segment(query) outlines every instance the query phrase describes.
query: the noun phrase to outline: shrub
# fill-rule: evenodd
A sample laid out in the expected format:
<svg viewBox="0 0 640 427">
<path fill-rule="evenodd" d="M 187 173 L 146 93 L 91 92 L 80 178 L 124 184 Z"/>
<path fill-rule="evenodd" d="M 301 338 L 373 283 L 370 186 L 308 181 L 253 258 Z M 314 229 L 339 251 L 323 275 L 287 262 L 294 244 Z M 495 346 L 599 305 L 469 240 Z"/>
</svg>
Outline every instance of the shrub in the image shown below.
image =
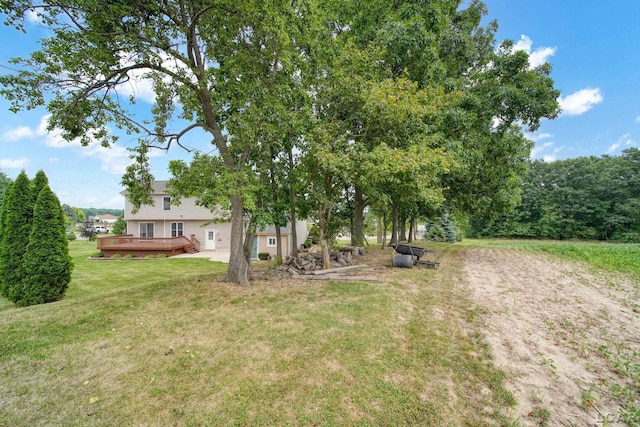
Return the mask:
<svg viewBox="0 0 640 427">
<path fill-rule="evenodd" d="M 262 253 L 258 253 L 258 258 L 261 260 L 268 260 L 270 256 L 270 254 L 266 252 L 260 252 Z"/>
<path fill-rule="evenodd" d="M 440 225 L 436 224 L 430 224 L 427 229 L 425 233 L 424 238 L 427 240 L 433 241 L 440 242 L 445 240 L 445 231 Z"/>
<path fill-rule="evenodd" d="M 33 225 L 29 238 L 23 266 L 25 273 L 20 292 L 15 301 L 18 306 L 24 306 L 59 301 L 64 295 L 70 282 L 73 263 L 68 253 L 68 242 L 66 236 L 64 214 L 58 199 L 45 183 L 35 203 L 33 217 Z"/>
<path fill-rule="evenodd" d="M 114 254 L 109 258 L 114 259 L 118 259 L 122 258 L 122 255 L 118 254 Z"/>
<path fill-rule="evenodd" d="M 3 214 L 2 232 L 0 246 L 0 294 L 15 302 L 20 298 L 22 284 L 26 271 L 23 267 L 23 261 L 26 251 L 32 226 L 34 207 L 31 196 L 31 182 L 24 171 L 18 175 L 11 188 L 4 197 L 2 206 Z"/>
</svg>

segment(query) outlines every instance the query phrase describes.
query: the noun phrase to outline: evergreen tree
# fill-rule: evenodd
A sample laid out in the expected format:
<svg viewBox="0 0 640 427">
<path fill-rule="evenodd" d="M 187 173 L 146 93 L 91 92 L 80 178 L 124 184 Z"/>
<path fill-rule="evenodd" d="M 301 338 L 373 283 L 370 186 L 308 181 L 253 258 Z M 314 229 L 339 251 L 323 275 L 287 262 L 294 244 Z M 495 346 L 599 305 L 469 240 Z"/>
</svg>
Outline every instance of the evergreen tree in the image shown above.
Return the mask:
<svg viewBox="0 0 640 427">
<path fill-rule="evenodd" d="M 32 191 L 31 196 L 32 202 L 34 206 L 41 191 L 44 187 L 48 185 L 48 179 L 43 170 L 39 170 L 36 175 L 32 181 Z"/>
<path fill-rule="evenodd" d="M 4 196 L 4 193 L 9 185 L 12 181 L 11 180 L 4 172 L 0 171 L 0 202 L 1 204 Z"/>
<path fill-rule="evenodd" d="M 440 224 L 444 232 L 444 238 L 446 242 L 451 243 L 455 243 L 457 240 L 457 234 L 456 227 L 453 221 L 449 217 L 449 213 L 444 213 L 440 220 Z"/>
<path fill-rule="evenodd" d="M 120 215 L 117 220 L 113 225 L 112 230 L 113 233 L 117 235 L 123 235 L 126 230 L 127 225 L 126 221 L 124 221 L 123 215 Z"/>
<path fill-rule="evenodd" d="M 26 252 L 23 261 L 23 269 L 26 273 L 20 288 L 21 294 L 16 296 L 15 301 L 18 306 L 25 306 L 51 302 L 59 300 L 64 296 L 70 282 L 73 265 L 72 260 L 68 253 L 68 244 L 65 234 L 65 227 L 64 214 L 58 199 L 46 184 L 38 196 L 33 212 L 33 223 Z"/>
<path fill-rule="evenodd" d="M 10 204 L 10 198 L 12 190 L 13 184 L 11 181 L 4 190 L 2 200 L 2 205 L 0 205 L 0 296 L 7 296 L 4 290 L 4 266 L 5 262 L 3 253 L 4 235 L 4 230 L 6 230 L 6 222 Z"/>
<path fill-rule="evenodd" d="M 9 195 L 5 201 L 7 205 L 4 216 L 4 223 L 2 229 L 2 241 L 0 245 L 0 264 L 2 271 L 0 286 L 0 294 L 15 302 L 16 295 L 20 295 L 20 287 L 24 277 L 23 260 L 31 230 L 31 226 L 33 214 L 33 205 L 31 197 L 31 182 L 23 170 L 15 180 Z"/>
</svg>

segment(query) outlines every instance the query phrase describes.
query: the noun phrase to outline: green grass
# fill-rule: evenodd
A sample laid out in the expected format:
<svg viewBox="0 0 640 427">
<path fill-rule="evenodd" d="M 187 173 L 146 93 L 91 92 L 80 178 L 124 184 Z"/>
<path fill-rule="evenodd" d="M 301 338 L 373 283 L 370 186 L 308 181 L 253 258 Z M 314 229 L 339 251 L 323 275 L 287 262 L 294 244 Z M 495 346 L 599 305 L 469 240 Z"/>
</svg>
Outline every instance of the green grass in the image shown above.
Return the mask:
<svg viewBox="0 0 640 427">
<path fill-rule="evenodd" d="M 579 242 L 533 241 L 489 240 L 468 240 L 465 245 L 479 245 L 483 246 L 516 248 L 533 252 L 544 253 L 561 258 L 583 262 L 598 268 L 611 271 L 616 271 L 632 275 L 633 277 L 640 278 L 640 244 L 622 244 Z"/>
<path fill-rule="evenodd" d="M 91 261 L 86 258 L 96 251 L 86 242 L 72 242 L 71 249 L 77 267 L 66 299 L 55 303 L 19 309 L 5 306 L 0 312 L 0 421 L 11 426 L 63 425 L 67 426 L 154 425 L 319 425 L 327 426 L 396 425 L 502 425 L 509 423 L 504 414 L 516 402 L 504 386 L 505 374 L 492 365 L 489 350 L 478 324 L 476 310 L 460 286 L 460 247 L 448 246 L 441 251 L 447 269 L 383 269 L 386 278 L 378 282 L 329 282 L 261 281 L 248 290 L 219 282 L 225 266 L 202 259 Z M 386 264 L 391 252 L 372 253 Z"/>
</svg>

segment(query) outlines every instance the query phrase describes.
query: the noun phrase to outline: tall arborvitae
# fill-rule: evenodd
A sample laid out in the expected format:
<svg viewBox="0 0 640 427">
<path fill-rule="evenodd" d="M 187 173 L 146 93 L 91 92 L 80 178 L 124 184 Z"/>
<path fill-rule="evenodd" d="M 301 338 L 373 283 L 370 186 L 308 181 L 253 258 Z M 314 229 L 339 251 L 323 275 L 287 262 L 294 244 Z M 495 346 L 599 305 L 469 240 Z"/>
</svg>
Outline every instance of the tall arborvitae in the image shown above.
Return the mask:
<svg viewBox="0 0 640 427">
<path fill-rule="evenodd" d="M 63 297 L 70 282 L 73 265 L 72 260 L 68 253 L 68 242 L 65 235 L 65 227 L 64 214 L 58 199 L 46 184 L 39 193 L 33 212 L 33 222 L 26 253 L 23 260 L 23 269 L 26 273 L 20 288 L 21 293 L 15 302 L 19 307 L 56 301 Z"/>
<path fill-rule="evenodd" d="M 7 201 L 8 207 L 5 213 L 2 236 L 2 241 L 0 245 L 0 265 L 2 265 L 2 273 L 0 290 L 4 296 L 16 303 L 16 296 L 20 294 L 19 289 L 24 278 L 23 259 L 31 230 L 33 210 L 31 182 L 23 170 L 14 182 Z"/>
<path fill-rule="evenodd" d="M 40 193 L 44 187 L 48 185 L 48 178 L 43 170 L 39 170 L 36 174 L 34 178 L 31 182 L 32 184 L 31 188 L 32 190 L 31 195 L 31 199 L 34 206 Z"/>
<path fill-rule="evenodd" d="M 8 297 L 8 292 L 5 291 L 4 278 L 5 277 L 4 272 L 5 257 L 6 255 L 3 249 L 4 237 L 4 230 L 6 230 L 6 222 L 7 214 L 9 210 L 10 206 L 10 198 L 13 186 L 13 183 L 9 183 L 4 190 L 3 195 L 2 201 L 2 205 L 0 205 L 0 296 Z"/>
</svg>

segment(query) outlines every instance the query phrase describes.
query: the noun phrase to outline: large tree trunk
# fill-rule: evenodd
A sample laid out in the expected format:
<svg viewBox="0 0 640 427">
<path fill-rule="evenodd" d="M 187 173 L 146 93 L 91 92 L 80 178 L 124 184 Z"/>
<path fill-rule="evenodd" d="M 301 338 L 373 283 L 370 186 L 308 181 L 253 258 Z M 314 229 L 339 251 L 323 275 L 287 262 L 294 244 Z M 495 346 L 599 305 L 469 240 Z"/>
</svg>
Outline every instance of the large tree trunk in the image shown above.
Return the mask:
<svg viewBox="0 0 640 427">
<path fill-rule="evenodd" d="M 408 243 L 410 243 L 413 241 L 414 235 L 414 219 L 412 218 L 410 219 L 409 220 L 409 228 L 408 239 Z"/>
<path fill-rule="evenodd" d="M 294 184 L 290 181 L 290 205 L 291 243 L 290 254 L 293 258 L 298 256 L 298 252 L 297 219 L 296 213 L 297 203 L 296 193 Z M 289 172 L 290 176 L 293 176 L 293 152 L 290 146 L 288 151 L 289 163 Z"/>
<path fill-rule="evenodd" d="M 407 220 L 406 215 L 403 208 L 402 212 L 403 211 L 399 217 L 398 221 L 399 231 L 399 241 L 407 241 L 406 228 L 406 224 Z"/>
<path fill-rule="evenodd" d="M 354 205 L 354 212 L 352 222 L 351 246 L 363 247 L 365 243 L 364 240 L 364 211 L 366 204 L 361 188 L 359 186 L 355 186 Z"/>
<path fill-rule="evenodd" d="M 329 223 L 331 210 L 326 205 L 322 204 L 318 209 L 318 219 L 319 237 L 322 251 L 323 261 L 323 269 L 327 269 L 330 268 L 330 252 L 329 248 L 327 232 L 327 228 Z"/>
<path fill-rule="evenodd" d="M 384 249 L 387 243 L 386 238 L 387 240 L 387 217 L 386 210 L 383 214 L 383 225 L 382 244 L 382 249 Z"/>
<path fill-rule="evenodd" d="M 232 223 L 231 228 L 230 255 L 229 264 L 225 280 L 242 286 L 249 287 L 249 264 L 246 257 L 243 241 L 244 232 L 243 225 L 243 219 L 244 211 L 242 198 L 234 194 L 231 198 Z"/>
<path fill-rule="evenodd" d="M 292 208 L 290 216 L 290 223 L 291 231 L 290 229 L 291 237 L 291 247 L 289 252 L 290 256 L 294 257 L 298 257 L 298 253 L 297 232 L 297 219 L 294 208 Z"/>
<path fill-rule="evenodd" d="M 283 253 L 282 248 L 281 231 L 281 227 L 278 225 L 276 225 L 276 256 L 279 264 L 282 263 L 282 258 L 283 260 L 282 253 Z"/>
<path fill-rule="evenodd" d="M 399 217 L 398 210 L 398 205 L 397 201 L 393 201 L 392 204 L 392 233 L 390 241 L 390 244 L 397 243 L 398 243 L 398 215 Z"/>
</svg>

